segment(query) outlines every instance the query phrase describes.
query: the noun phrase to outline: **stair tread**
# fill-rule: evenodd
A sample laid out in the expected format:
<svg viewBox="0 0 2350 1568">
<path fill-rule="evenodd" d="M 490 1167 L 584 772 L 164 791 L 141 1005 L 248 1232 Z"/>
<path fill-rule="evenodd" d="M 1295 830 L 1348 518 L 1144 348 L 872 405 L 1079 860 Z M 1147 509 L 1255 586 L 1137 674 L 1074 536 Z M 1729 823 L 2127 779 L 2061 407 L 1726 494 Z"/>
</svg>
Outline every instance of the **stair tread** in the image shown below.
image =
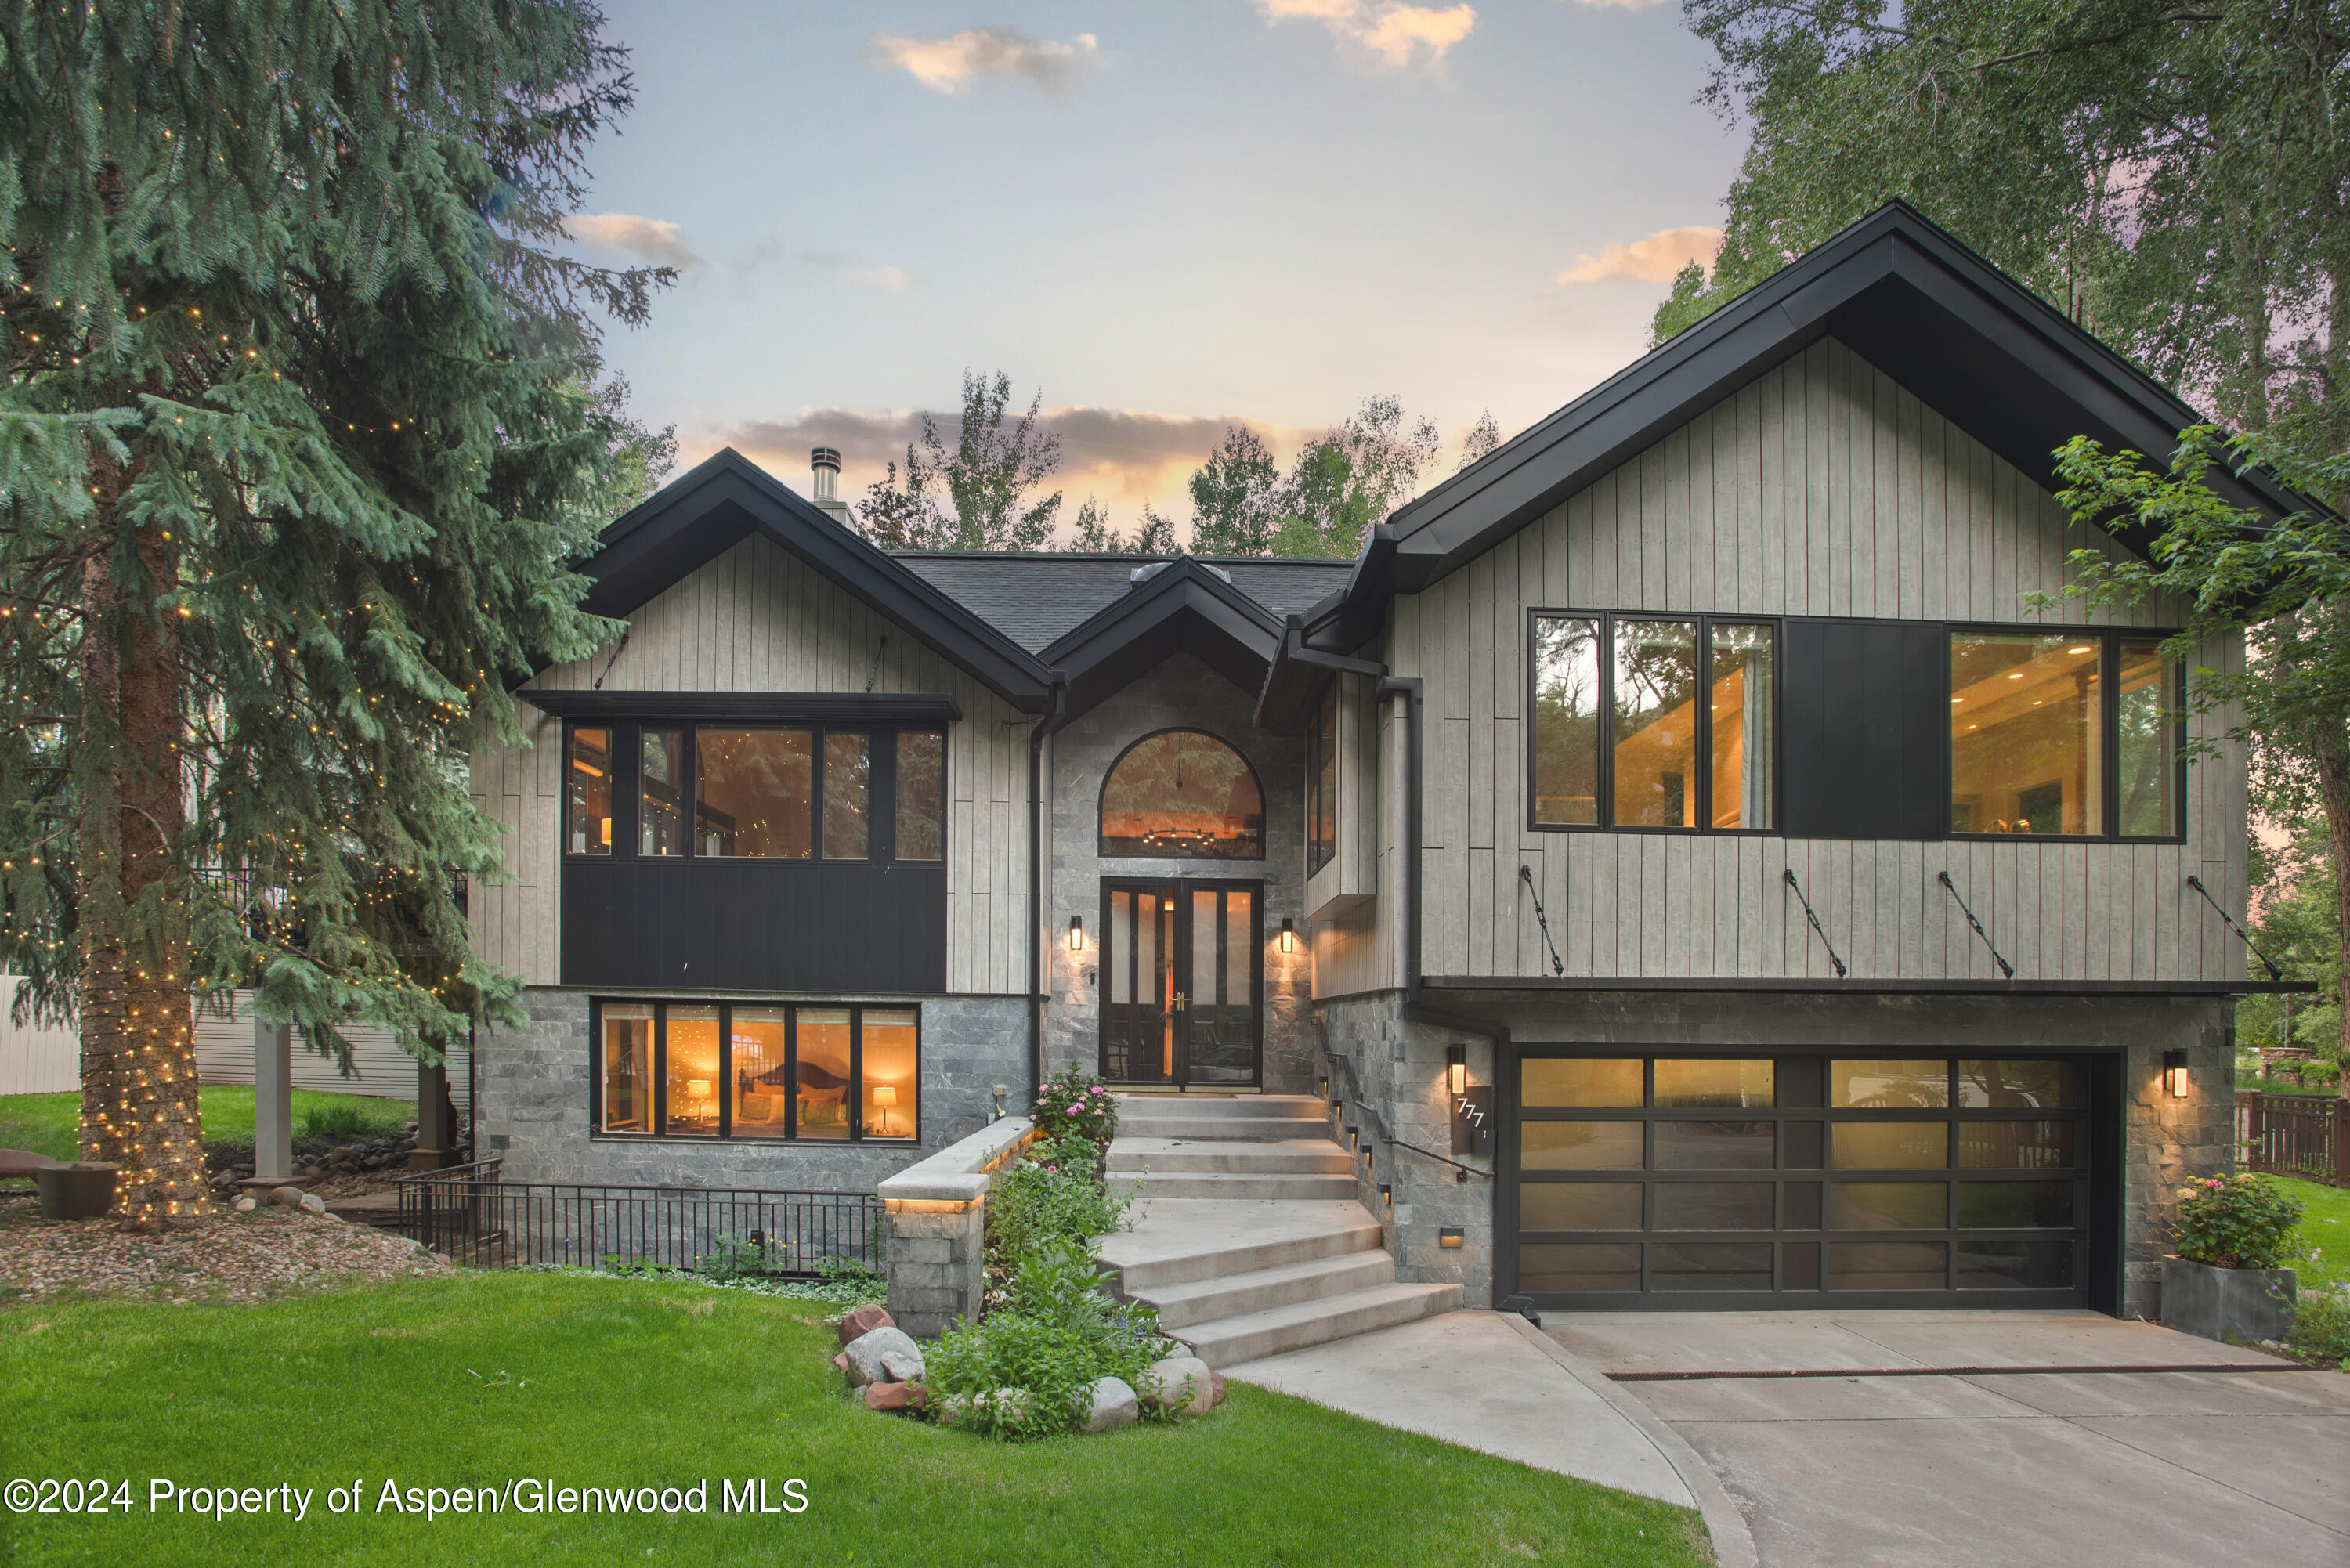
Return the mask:
<svg viewBox="0 0 2350 1568">
<path fill-rule="evenodd" d="M 1346 1153 L 1343 1147 L 1331 1139 L 1308 1137 L 1263 1140 L 1122 1135 L 1112 1142 L 1108 1152 L 1114 1160 L 1121 1152 L 1143 1154 L 1170 1152 L 1178 1148 L 1191 1152 L 1229 1152 L 1233 1154 L 1326 1152 Z"/>
<path fill-rule="evenodd" d="M 1192 1324 L 1175 1332 L 1174 1336 L 1194 1345 L 1224 1342 L 1254 1333 L 1306 1324 L 1361 1309 L 1425 1301 L 1437 1296 L 1459 1293 L 1461 1287 L 1451 1283 L 1399 1282 Z"/>
<path fill-rule="evenodd" d="M 1134 1297 L 1162 1307 L 1231 1292 L 1342 1274 L 1365 1267 L 1368 1260 L 1392 1268 L 1392 1261 L 1382 1249 L 1367 1249 L 1258 1270 L 1137 1291 Z"/>
</svg>

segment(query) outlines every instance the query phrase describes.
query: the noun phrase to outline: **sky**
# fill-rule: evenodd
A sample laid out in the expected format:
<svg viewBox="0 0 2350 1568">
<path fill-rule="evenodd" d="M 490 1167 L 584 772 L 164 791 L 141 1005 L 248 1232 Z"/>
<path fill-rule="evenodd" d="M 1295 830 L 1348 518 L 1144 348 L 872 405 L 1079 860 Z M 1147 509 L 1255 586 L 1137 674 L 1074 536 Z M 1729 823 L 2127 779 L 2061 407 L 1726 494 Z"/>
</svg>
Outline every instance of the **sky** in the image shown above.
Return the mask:
<svg viewBox="0 0 2350 1568">
<path fill-rule="evenodd" d="M 1508 435 L 1638 358 L 1673 271 L 1710 254 L 1742 139 L 1695 101 L 1711 57 L 1669 0 L 1499 0 L 1413 5 L 1395 0 L 1229 0 L 805 4 L 608 0 L 608 36 L 631 50 L 637 105 L 593 154 L 591 193 L 570 228 L 583 259 L 678 266 L 648 326 L 610 331 L 606 359 L 629 380 L 638 418 L 676 429 L 682 464 L 732 444 L 804 491 L 811 444 L 840 447 L 853 499 L 934 410 L 955 408 L 964 369 L 1009 374 L 1021 406 L 1038 394 L 1063 443 L 1064 519 L 1090 493 L 1129 525 L 1144 503 L 1188 517 L 1183 481 L 1232 421 L 1251 423 L 1284 455 L 1379 392 L 1435 421 L 1449 449 L 1424 483 L 1451 471 L 1459 437 L 1487 410 Z"/>
</svg>

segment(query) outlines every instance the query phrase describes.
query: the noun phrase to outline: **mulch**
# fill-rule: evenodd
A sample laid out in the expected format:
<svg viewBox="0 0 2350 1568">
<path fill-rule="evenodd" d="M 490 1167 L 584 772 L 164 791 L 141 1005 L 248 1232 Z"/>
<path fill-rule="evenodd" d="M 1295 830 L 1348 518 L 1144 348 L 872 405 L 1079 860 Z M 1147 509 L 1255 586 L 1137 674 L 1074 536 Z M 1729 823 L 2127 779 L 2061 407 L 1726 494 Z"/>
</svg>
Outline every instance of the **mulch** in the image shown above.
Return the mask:
<svg viewBox="0 0 2350 1568">
<path fill-rule="evenodd" d="M 31 1196 L 0 1195 L 0 1300 L 17 1302 L 81 1295 L 127 1297 L 178 1304 L 206 1302 L 247 1303 L 341 1285 L 450 1274 L 452 1267 L 403 1237 L 275 1205 L 246 1214 L 229 1213 L 187 1219 L 166 1230 L 136 1232 L 112 1218 L 70 1222 L 41 1222 Z"/>
</svg>

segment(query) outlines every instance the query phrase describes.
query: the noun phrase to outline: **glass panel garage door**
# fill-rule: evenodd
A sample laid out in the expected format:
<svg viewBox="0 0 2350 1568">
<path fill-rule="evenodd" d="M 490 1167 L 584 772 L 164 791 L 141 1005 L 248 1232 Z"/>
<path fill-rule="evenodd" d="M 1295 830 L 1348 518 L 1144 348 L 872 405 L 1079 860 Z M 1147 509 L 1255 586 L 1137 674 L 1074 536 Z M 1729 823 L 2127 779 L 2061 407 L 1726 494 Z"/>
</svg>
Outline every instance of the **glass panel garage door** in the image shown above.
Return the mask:
<svg viewBox="0 0 2350 1568">
<path fill-rule="evenodd" d="M 2080 1305 L 2091 1220 L 2087 1062 L 2043 1057 L 1647 1057 L 1527 1054 L 1519 1062 L 1512 1188 L 1503 1221 L 1514 1229 L 1515 1290 L 1553 1307 L 1638 1304 L 1742 1305 L 1806 1297 L 1812 1304 Z"/>
</svg>

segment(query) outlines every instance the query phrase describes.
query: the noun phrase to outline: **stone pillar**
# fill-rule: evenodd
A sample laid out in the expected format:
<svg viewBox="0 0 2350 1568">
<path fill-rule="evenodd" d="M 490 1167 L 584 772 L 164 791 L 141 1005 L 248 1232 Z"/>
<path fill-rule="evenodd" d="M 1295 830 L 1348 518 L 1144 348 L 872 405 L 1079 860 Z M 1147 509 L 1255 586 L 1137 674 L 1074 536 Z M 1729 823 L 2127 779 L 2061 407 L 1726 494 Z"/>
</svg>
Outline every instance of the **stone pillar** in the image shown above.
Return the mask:
<svg viewBox="0 0 2350 1568">
<path fill-rule="evenodd" d="M 453 1143 L 453 1119 L 450 1113 L 445 1064 L 427 1064 L 420 1060 L 418 1073 L 418 1142 L 408 1157 L 411 1171 L 424 1171 L 442 1168 L 457 1162 Z"/>
<path fill-rule="evenodd" d="M 918 1337 L 932 1338 L 959 1318 L 975 1322 L 980 1314 L 984 1286 L 984 1193 L 962 1202 L 911 1199 L 886 1199 L 885 1264 L 887 1275 L 887 1308 L 899 1327 Z"/>
<path fill-rule="evenodd" d="M 291 1143 L 291 1024 L 256 1018 L 255 1023 L 255 1181 L 277 1185 L 291 1180 L 293 1172 Z"/>
</svg>

